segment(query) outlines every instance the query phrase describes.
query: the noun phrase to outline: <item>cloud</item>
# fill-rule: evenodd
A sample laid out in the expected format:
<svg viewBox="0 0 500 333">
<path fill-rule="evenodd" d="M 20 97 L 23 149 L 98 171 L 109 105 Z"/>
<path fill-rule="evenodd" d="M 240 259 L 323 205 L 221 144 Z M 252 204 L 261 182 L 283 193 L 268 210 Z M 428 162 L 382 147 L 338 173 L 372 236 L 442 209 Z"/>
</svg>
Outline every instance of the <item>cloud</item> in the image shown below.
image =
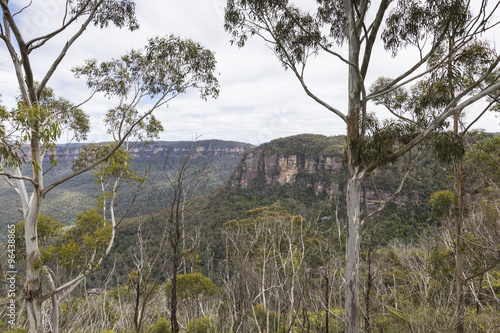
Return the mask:
<svg viewBox="0 0 500 333">
<path fill-rule="evenodd" d="M 301 133 L 316 133 L 328 135 L 345 134 L 345 124 L 336 116 L 308 97 L 291 71 L 285 71 L 268 46 L 260 38 L 251 38 L 245 47 L 240 49 L 230 45 L 230 35 L 223 29 L 225 0 L 204 0 L 164 1 L 142 0 L 136 2 L 140 29 L 133 32 L 112 27 L 102 30 L 92 27 L 88 29 L 70 50 L 49 84 L 59 95 L 78 103 L 90 96 L 83 80 L 76 80 L 70 70 L 90 58 L 105 60 L 118 57 L 132 48 L 140 48 L 146 44 L 148 38 L 173 34 L 199 42 L 214 52 L 218 62 L 217 71 L 221 90 L 219 99 L 203 101 L 193 92 L 180 96 L 155 114 L 163 122 L 166 129 L 161 140 L 188 140 L 199 133 L 205 137 L 248 142 L 257 144 L 279 137 Z M 334 57 L 325 55 L 311 58 L 305 74 L 309 88 L 328 103 L 341 110 L 347 109 L 347 68 Z M 64 0 L 39 0 L 33 7 L 19 15 L 26 33 L 34 35 L 48 31 L 60 22 L 61 14 L 64 10 Z M 3 46 L 0 50 L 0 90 L 3 102 L 12 107 L 18 91 L 14 73 L 9 62 L 10 57 Z M 395 76 L 408 66 L 404 60 L 391 58 L 382 48 L 375 50 L 368 82 L 375 80 L 379 75 Z M 93 132 L 89 140 L 100 141 L 108 138 L 102 120 L 107 110 L 115 103 L 99 95 L 84 107 L 91 116 Z M 64 35 L 32 53 L 32 63 L 35 68 L 36 79 L 40 80 L 67 39 L 69 35 Z M 491 131 L 497 131 L 499 120 L 490 115 L 480 125 Z M 403 59 L 408 58 L 412 53 L 408 53 Z"/>
</svg>

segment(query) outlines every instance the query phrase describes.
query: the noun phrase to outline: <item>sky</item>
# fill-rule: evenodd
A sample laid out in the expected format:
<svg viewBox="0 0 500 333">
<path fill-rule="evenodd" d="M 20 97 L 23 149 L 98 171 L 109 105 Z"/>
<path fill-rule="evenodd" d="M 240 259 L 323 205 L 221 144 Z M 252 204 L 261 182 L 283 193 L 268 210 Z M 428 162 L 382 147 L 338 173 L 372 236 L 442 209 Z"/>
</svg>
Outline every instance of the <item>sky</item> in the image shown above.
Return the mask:
<svg viewBox="0 0 500 333">
<path fill-rule="evenodd" d="M 70 50 L 48 85 L 55 93 L 77 104 L 87 99 L 90 94 L 83 79 L 75 79 L 70 70 L 92 57 L 102 61 L 117 58 L 132 48 L 137 49 L 145 45 L 148 38 L 173 34 L 196 41 L 214 52 L 217 60 L 217 75 L 220 85 L 220 95 L 218 99 L 201 100 L 197 93 L 187 93 L 172 100 L 167 107 L 155 111 L 155 116 L 163 123 L 165 130 L 161 135 L 161 141 L 191 140 L 195 138 L 228 140 L 260 144 L 276 138 L 305 133 L 323 134 L 328 136 L 345 134 L 345 124 L 335 115 L 319 105 L 305 94 L 292 72 L 284 69 L 266 44 L 260 38 L 252 38 L 243 49 L 230 45 L 230 35 L 223 29 L 225 0 L 136 0 L 140 29 L 133 32 L 112 27 L 102 30 L 93 27 L 88 29 Z M 306 76 L 310 88 L 332 105 L 341 110 L 347 108 L 346 67 L 330 56 L 320 56 L 311 60 Z M 35 0 L 32 7 L 22 12 L 17 19 L 26 39 L 48 32 L 60 21 L 64 10 L 65 0 Z M 380 76 L 394 77 L 408 67 L 416 54 L 408 49 L 395 59 L 381 49 L 376 49 L 370 73 L 366 81 L 371 82 Z M 92 130 L 89 141 L 97 142 L 109 140 L 103 121 L 106 111 L 116 105 L 116 101 L 97 96 L 82 107 L 91 116 Z M 15 106 L 15 97 L 18 93 L 17 82 L 3 43 L 0 47 L 0 92 L 3 103 L 10 107 Z M 68 37 L 62 36 L 32 53 L 32 63 L 35 68 L 35 78 L 40 79 Z M 488 114 L 477 123 L 476 128 L 482 128 L 490 132 L 500 132 L 500 120 L 492 114 Z M 500 40 L 499 28 L 487 37 L 496 46 Z M 480 109 L 480 105 L 476 105 L 469 111 L 470 117 Z M 19 5 L 28 4 L 27 0 L 16 1 Z M 311 4 L 309 0 L 301 0 L 306 6 Z M 381 111 L 377 107 L 369 106 L 374 110 Z"/>
</svg>

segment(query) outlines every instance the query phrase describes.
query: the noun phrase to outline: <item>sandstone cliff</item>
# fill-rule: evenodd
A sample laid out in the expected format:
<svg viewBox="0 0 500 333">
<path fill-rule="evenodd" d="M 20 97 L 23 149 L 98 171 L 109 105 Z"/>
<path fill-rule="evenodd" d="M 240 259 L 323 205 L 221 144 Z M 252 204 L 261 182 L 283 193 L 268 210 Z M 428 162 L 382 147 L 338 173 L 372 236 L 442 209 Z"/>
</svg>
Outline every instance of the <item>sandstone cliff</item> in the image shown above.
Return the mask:
<svg viewBox="0 0 500 333">
<path fill-rule="evenodd" d="M 342 162 L 342 153 L 338 149 L 339 138 L 329 138 L 324 136 L 306 134 L 275 140 L 246 152 L 230 181 L 230 185 L 234 187 L 246 188 L 274 184 L 296 183 L 314 189 L 316 194 L 325 193 L 332 197 L 344 185 L 341 181 L 342 175 L 345 171 Z"/>
<path fill-rule="evenodd" d="M 331 198 L 337 195 L 341 195 L 345 188 L 346 178 L 346 168 L 343 163 L 343 137 L 329 137 L 318 135 L 304 134 L 275 140 L 250 150 L 245 153 L 238 166 L 229 181 L 230 186 L 244 189 L 248 188 L 288 184 L 296 184 L 314 189 L 315 195 L 324 194 Z M 366 182 L 362 192 L 362 201 L 366 211 L 370 212 L 378 208 L 380 204 L 392 197 L 393 193 L 386 185 L 388 177 L 400 178 L 389 170 L 379 170 L 374 173 L 376 186 L 369 178 Z M 401 193 L 393 202 L 398 205 L 403 205 L 408 199 L 407 195 Z"/>
<path fill-rule="evenodd" d="M 147 159 L 170 156 L 178 156 L 188 153 L 193 142 L 187 141 L 168 142 L 162 141 L 158 141 L 145 145 L 139 144 L 131 150 L 131 156 L 135 158 L 143 158 Z M 251 144 L 236 142 L 217 140 L 205 140 L 196 142 L 195 157 L 238 157 L 245 151 L 253 147 Z M 77 159 L 82 148 L 82 144 L 75 143 L 67 146 L 63 145 L 57 145 L 55 152 L 55 156 L 61 161 L 73 161 Z"/>
</svg>

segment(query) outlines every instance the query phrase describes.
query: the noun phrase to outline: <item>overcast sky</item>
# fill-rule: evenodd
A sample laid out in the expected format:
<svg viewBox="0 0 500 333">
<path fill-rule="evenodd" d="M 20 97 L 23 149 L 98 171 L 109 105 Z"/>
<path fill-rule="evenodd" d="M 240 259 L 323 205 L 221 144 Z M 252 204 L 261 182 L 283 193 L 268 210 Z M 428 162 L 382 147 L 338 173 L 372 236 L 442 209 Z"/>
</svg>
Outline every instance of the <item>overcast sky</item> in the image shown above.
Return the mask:
<svg viewBox="0 0 500 333">
<path fill-rule="evenodd" d="M 155 115 L 163 122 L 165 130 L 161 135 L 162 140 L 189 140 L 199 135 L 203 139 L 224 139 L 258 144 L 280 137 L 303 133 L 313 133 L 331 135 L 345 134 L 345 125 L 341 120 L 306 96 L 292 72 L 284 70 L 269 48 L 259 38 L 254 38 L 242 49 L 230 45 L 230 35 L 223 30 L 224 0 L 136 0 L 140 30 L 133 32 L 112 28 L 101 30 L 89 28 L 71 49 L 49 84 L 57 94 L 78 104 L 90 95 L 83 79 L 76 80 L 69 70 L 73 67 L 82 64 L 85 59 L 94 58 L 105 60 L 118 57 L 132 48 L 139 48 L 146 44 L 147 38 L 172 34 L 193 39 L 214 52 L 218 63 L 217 69 L 220 86 L 220 97 L 216 100 L 202 101 L 197 94 L 182 95 L 170 102 L 168 107 L 157 111 Z M 346 110 L 346 67 L 329 57 L 320 57 L 313 60 L 307 73 L 310 88 L 332 105 L 341 110 Z M 19 16 L 22 30 L 28 39 L 50 29 L 51 25 L 61 21 L 65 0 L 40 0 L 34 2 L 33 7 Z M 395 76 L 408 66 L 414 53 L 407 52 L 403 57 L 394 59 L 381 50 L 377 50 L 367 82 L 371 82 L 379 76 Z M 12 107 L 19 89 L 4 44 L 0 48 L 0 90 L 2 102 Z M 89 141 L 102 141 L 108 139 L 102 120 L 104 115 L 114 104 L 102 97 L 96 97 L 84 107 L 91 116 L 93 130 Z M 65 39 L 59 39 L 32 53 L 32 61 L 38 81 L 47 69 Z M 477 126 L 491 132 L 500 132 L 499 120 L 489 113 Z M 496 46 L 500 37 L 497 32 L 489 37 Z"/>
</svg>

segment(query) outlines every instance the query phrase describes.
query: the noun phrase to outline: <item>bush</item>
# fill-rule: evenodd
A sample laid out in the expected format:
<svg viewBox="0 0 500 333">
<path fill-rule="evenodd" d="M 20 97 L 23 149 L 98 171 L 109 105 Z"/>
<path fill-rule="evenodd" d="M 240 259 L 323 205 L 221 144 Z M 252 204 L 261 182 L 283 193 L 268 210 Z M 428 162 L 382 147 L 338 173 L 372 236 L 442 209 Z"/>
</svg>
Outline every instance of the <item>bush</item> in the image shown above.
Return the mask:
<svg viewBox="0 0 500 333">
<path fill-rule="evenodd" d="M 270 323 L 269 332 L 278 332 L 283 330 L 283 319 L 281 315 L 275 311 L 269 310 L 269 321 Z M 268 311 L 264 305 L 261 303 L 254 306 L 253 311 L 255 311 L 255 317 L 257 318 L 258 324 L 262 329 L 266 328 L 267 320 L 267 313 Z M 253 323 L 254 327 L 253 327 L 252 331 L 257 331 L 257 323 Z M 249 315 L 253 318 L 252 310 Z"/>
<path fill-rule="evenodd" d="M 157 324 L 152 327 L 151 330 L 147 331 L 150 333 L 171 333 L 171 325 L 170 321 L 165 318 L 161 317 L 160 317 L 157 322 Z"/>
<path fill-rule="evenodd" d="M 216 327 L 211 317 L 205 316 L 206 317 L 198 318 L 191 319 L 187 327 L 186 333 L 216 333 L 217 331 Z"/>
</svg>

